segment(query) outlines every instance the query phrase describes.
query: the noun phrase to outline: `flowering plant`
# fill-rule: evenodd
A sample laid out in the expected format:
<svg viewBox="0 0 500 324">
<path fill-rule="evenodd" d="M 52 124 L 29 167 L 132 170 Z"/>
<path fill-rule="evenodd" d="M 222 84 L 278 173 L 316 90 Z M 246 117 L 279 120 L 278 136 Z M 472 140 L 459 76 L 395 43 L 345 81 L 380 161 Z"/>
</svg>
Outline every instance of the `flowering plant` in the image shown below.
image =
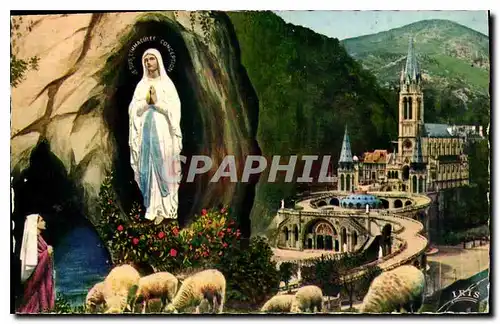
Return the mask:
<svg viewBox="0 0 500 324">
<path fill-rule="evenodd" d="M 233 247 L 240 237 L 240 232 L 235 221 L 229 215 L 229 210 L 225 207 L 219 210 L 214 209 L 210 210 L 203 209 L 195 221 L 185 228 L 181 230 L 176 219 L 156 226 L 150 221 L 143 218 L 143 210 L 139 204 L 135 202 L 127 218 L 122 217 L 112 189 L 112 175 L 106 177 L 101 187 L 100 197 L 101 219 L 98 229 L 101 236 L 106 243 L 112 255 L 115 264 L 126 263 L 139 263 L 146 262 L 158 270 L 175 271 L 181 268 L 202 266 L 208 264 L 215 264 Z"/>
</svg>

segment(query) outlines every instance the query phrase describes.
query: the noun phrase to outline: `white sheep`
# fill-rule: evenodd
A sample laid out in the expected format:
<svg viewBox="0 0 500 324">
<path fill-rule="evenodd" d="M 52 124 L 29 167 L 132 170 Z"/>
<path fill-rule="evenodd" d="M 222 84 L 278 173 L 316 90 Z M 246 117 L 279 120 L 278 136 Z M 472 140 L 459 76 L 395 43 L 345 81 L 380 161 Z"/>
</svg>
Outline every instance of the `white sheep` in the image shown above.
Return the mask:
<svg viewBox="0 0 500 324">
<path fill-rule="evenodd" d="M 142 300 L 143 306 L 142 313 L 146 313 L 145 312 L 149 299 L 154 298 L 161 298 L 161 307 L 160 311 L 163 310 L 166 305 L 166 300 L 172 302 L 178 289 L 178 279 L 172 274 L 168 272 L 158 272 L 141 278 L 140 277 L 138 289 L 136 293 L 136 302 Z"/>
<path fill-rule="evenodd" d="M 188 277 L 183 281 L 179 290 L 171 303 L 166 307 L 166 311 L 176 313 L 181 311 L 190 306 L 196 306 L 196 312 L 200 313 L 200 305 L 205 298 L 211 303 L 212 309 L 218 313 L 222 312 L 225 300 L 226 282 L 224 275 L 219 270 L 209 269 L 194 274 Z M 218 306 L 216 309 L 216 303 Z"/>
<path fill-rule="evenodd" d="M 309 286 L 304 286 L 298 289 L 294 297 L 291 307 L 291 312 L 296 313 L 303 312 L 307 310 L 314 312 L 315 306 L 320 313 L 322 311 L 323 299 L 323 295 L 322 290 L 318 287 L 314 285 L 307 285 Z"/>
<path fill-rule="evenodd" d="M 389 271 L 382 273 L 373 280 L 360 308 L 361 313 L 373 312 L 376 313 L 388 313 L 398 311 L 402 308 L 409 312 L 418 311 L 423 302 L 423 296 L 425 288 L 425 277 L 421 270 L 411 265 L 404 265 Z"/>
<path fill-rule="evenodd" d="M 290 312 L 293 300 L 295 299 L 295 295 L 292 295 L 284 294 L 282 295 L 276 295 L 271 298 L 262 306 L 261 311 L 262 312 L 275 312 L 277 313 Z"/>
<path fill-rule="evenodd" d="M 129 298 L 132 292 L 134 297 L 135 291 L 139 285 L 140 275 L 136 269 L 129 265 L 120 265 L 113 268 L 105 279 L 104 282 L 103 296 L 107 307 L 106 313 L 122 313 L 125 309 L 129 307 Z"/>
<path fill-rule="evenodd" d="M 104 304 L 105 302 L 103 293 L 104 289 L 104 282 L 102 281 L 93 286 L 88 292 L 85 303 L 87 309 L 93 312 L 97 309 L 97 307 Z"/>
</svg>

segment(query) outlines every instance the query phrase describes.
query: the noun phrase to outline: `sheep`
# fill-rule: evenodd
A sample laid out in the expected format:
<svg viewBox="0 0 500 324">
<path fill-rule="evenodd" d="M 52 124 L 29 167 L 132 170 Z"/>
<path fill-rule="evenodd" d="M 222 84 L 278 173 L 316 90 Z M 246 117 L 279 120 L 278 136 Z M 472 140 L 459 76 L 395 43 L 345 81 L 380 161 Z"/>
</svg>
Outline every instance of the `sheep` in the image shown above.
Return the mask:
<svg viewBox="0 0 500 324">
<path fill-rule="evenodd" d="M 404 265 L 392 270 L 382 273 L 373 280 L 360 308 L 361 313 L 369 312 L 380 313 L 389 313 L 394 311 L 398 311 L 402 308 L 409 312 L 418 311 L 423 302 L 423 297 L 425 286 L 425 277 L 421 270 L 411 265 Z"/>
<path fill-rule="evenodd" d="M 168 272 L 159 272 L 140 278 L 138 288 L 136 294 L 136 302 L 142 299 L 143 301 L 143 306 L 142 313 L 145 313 L 146 309 L 149 299 L 154 298 L 161 298 L 161 306 L 160 311 L 163 310 L 166 305 L 166 300 L 172 302 L 174 297 L 177 292 L 178 286 L 178 279 L 172 274 Z"/>
<path fill-rule="evenodd" d="M 196 312 L 200 313 L 200 305 L 206 298 L 212 305 L 212 309 L 218 313 L 222 312 L 225 300 L 226 282 L 224 275 L 219 270 L 209 269 L 194 274 L 188 277 L 183 281 L 179 290 L 173 300 L 166 308 L 166 312 L 172 312 L 176 313 L 190 306 L 196 306 Z M 215 303 L 219 307 L 216 309 Z"/>
<path fill-rule="evenodd" d="M 126 308 L 129 309 L 129 301 L 130 295 L 135 296 L 135 290 L 138 287 L 140 276 L 137 270 L 133 267 L 129 265 L 120 265 L 112 269 L 104 281 L 104 285 L 103 294 L 107 309 L 105 313 L 122 313 Z"/>
<path fill-rule="evenodd" d="M 97 307 L 105 303 L 103 292 L 104 288 L 104 282 L 102 281 L 93 286 L 88 292 L 85 303 L 86 304 L 86 308 L 92 312 L 94 312 L 97 308 Z"/>
<path fill-rule="evenodd" d="M 278 312 L 276 313 L 290 312 L 293 300 L 295 299 L 295 295 L 291 295 L 285 294 L 287 295 L 276 295 L 271 298 L 262 306 L 261 311 L 262 312 Z"/>
<path fill-rule="evenodd" d="M 293 300 L 290 311 L 296 313 L 305 311 L 309 309 L 312 312 L 314 312 L 314 308 L 316 307 L 318 311 L 322 312 L 323 296 L 322 290 L 318 287 L 313 285 L 307 285 L 309 286 L 304 286 L 299 289 L 296 293 Z"/>
</svg>

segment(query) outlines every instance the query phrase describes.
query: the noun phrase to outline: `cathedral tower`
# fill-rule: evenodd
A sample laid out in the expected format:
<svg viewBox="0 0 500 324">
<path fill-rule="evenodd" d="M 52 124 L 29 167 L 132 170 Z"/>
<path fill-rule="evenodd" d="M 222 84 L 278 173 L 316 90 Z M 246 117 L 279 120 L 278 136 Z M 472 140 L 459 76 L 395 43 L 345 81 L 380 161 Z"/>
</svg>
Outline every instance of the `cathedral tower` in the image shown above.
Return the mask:
<svg viewBox="0 0 500 324">
<path fill-rule="evenodd" d="M 421 74 L 414 49 L 413 40 L 410 36 L 407 57 L 405 68 L 401 70 L 400 85 L 399 108 L 398 152 L 399 160 L 407 165 L 411 162 L 412 156 L 414 151 L 419 130 L 424 125 L 424 115 L 423 94 L 421 86 Z"/>
<path fill-rule="evenodd" d="M 355 177 L 355 164 L 353 159 L 350 145 L 350 141 L 347 130 L 347 126 L 346 125 L 342 146 L 341 153 L 339 161 L 339 166 L 337 171 L 338 177 L 338 190 L 348 192 L 352 191 L 357 185 L 357 177 Z"/>
</svg>

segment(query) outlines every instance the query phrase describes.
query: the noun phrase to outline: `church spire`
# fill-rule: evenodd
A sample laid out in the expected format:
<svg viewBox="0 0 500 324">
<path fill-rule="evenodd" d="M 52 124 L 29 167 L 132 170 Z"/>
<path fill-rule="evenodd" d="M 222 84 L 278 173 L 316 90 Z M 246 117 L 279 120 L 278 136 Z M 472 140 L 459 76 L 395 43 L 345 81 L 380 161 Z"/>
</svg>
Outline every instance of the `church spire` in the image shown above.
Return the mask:
<svg viewBox="0 0 500 324">
<path fill-rule="evenodd" d="M 345 131 L 342 146 L 339 162 L 341 165 L 345 163 L 353 163 L 353 161 L 351 149 L 349 136 L 347 130 L 347 126 L 346 124 Z"/>
<path fill-rule="evenodd" d="M 409 40 L 408 51 L 405 69 L 404 71 L 406 83 L 416 82 L 419 82 L 421 76 L 414 48 L 413 39 L 413 37 L 410 37 Z"/>
</svg>

